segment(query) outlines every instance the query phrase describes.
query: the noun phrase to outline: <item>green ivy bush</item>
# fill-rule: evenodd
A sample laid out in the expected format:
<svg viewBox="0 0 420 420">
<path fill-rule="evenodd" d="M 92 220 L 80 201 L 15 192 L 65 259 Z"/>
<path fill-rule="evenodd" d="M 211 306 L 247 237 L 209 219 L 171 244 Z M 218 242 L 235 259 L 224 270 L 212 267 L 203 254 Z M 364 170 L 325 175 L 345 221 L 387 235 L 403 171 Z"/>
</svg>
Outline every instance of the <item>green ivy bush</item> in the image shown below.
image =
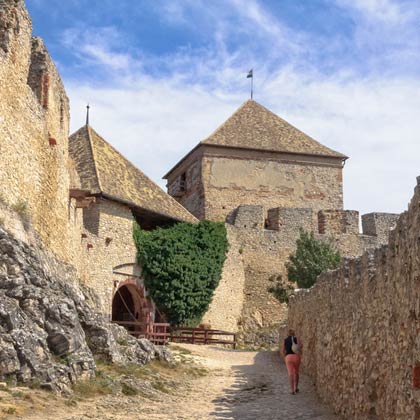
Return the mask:
<svg viewBox="0 0 420 420">
<path fill-rule="evenodd" d="M 172 325 L 190 325 L 197 324 L 208 308 L 220 280 L 228 246 L 226 229 L 224 223 L 203 221 L 197 224 L 179 223 L 170 227 L 157 229 L 153 231 L 144 231 L 136 224 L 134 230 L 134 239 L 137 247 L 139 264 L 142 266 L 145 285 L 155 303 Z"/>
</svg>

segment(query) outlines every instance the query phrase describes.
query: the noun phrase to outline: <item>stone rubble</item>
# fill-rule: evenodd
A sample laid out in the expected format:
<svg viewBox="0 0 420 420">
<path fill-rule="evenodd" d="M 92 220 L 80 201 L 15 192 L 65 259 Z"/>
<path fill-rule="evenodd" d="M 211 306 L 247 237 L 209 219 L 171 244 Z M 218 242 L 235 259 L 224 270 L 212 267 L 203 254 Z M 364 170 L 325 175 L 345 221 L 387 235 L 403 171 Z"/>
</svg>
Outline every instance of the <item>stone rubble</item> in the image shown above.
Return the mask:
<svg viewBox="0 0 420 420">
<path fill-rule="evenodd" d="M 73 267 L 59 262 L 43 251 L 29 246 L 15 239 L 6 231 L 0 228 L 0 381 L 5 381 L 9 383 L 36 384 L 44 388 L 56 391 L 69 391 L 76 380 L 91 378 L 95 373 L 95 356 L 113 363 L 122 364 L 136 363 L 144 365 L 154 358 L 168 361 L 172 360 L 170 352 L 151 343 L 143 338 L 139 340 L 129 335 L 124 328 L 108 322 L 101 316 L 95 313 L 89 304 L 93 294 L 91 290 L 87 294 L 75 281 L 75 272 Z"/>
</svg>

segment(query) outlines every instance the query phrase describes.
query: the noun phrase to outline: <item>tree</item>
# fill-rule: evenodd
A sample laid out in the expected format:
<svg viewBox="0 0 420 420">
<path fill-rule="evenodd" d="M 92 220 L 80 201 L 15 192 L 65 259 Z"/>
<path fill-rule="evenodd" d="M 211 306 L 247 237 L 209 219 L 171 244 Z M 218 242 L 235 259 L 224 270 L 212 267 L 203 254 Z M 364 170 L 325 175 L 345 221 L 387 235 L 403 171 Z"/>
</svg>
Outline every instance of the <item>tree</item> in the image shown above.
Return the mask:
<svg viewBox="0 0 420 420">
<path fill-rule="evenodd" d="M 142 230 L 137 224 L 134 229 L 134 239 L 137 247 L 139 264 L 142 266 L 145 285 L 158 308 L 165 314 L 169 322 L 174 325 L 193 325 L 198 323 L 208 308 L 220 279 L 228 247 L 227 235 L 224 223 L 203 221 L 197 224 L 179 223 L 171 227 L 161 228 L 148 232 Z"/>
<path fill-rule="evenodd" d="M 334 250 L 330 242 L 316 240 L 314 236 L 313 232 L 309 233 L 301 229 L 299 238 L 296 240 L 297 248 L 294 254 L 290 255 L 288 263 L 286 265 L 288 276 L 288 280 L 297 284 L 299 288 L 309 288 L 315 283 L 319 274 L 328 270 L 338 268 L 341 258 L 339 251 Z"/>
</svg>

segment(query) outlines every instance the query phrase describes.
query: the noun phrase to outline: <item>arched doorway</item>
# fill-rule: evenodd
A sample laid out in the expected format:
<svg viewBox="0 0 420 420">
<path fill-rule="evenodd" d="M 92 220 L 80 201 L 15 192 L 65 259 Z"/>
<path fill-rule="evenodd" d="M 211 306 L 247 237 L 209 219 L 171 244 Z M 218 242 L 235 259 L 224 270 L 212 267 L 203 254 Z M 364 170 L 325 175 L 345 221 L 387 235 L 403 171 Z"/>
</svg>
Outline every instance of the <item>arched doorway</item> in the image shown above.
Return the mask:
<svg viewBox="0 0 420 420">
<path fill-rule="evenodd" d="M 112 320 L 122 325 L 131 331 L 135 331 L 139 333 L 146 331 L 148 325 L 151 321 L 151 308 L 147 298 L 145 298 L 143 290 L 136 285 L 134 281 L 127 281 L 118 287 L 114 294 L 112 302 Z"/>
</svg>

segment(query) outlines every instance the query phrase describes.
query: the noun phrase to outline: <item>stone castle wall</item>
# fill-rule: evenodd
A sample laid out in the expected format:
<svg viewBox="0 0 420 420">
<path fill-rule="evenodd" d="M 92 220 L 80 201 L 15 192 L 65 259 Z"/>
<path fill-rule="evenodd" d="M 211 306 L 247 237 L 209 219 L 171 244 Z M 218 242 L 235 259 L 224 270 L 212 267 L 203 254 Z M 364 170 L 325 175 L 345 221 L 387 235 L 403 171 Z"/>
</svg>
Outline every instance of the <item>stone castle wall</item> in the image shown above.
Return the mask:
<svg viewBox="0 0 420 420">
<path fill-rule="evenodd" d="M 84 229 L 82 241 L 82 249 L 84 250 L 86 263 L 89 267 L 89 276 L 86 276 L 86 284 L 95 290 L 101 300 L 101 312 L 110 317 L 112 298 L 119 284 L 131 277 L 138 277 L 140 273 L 136 261 L 136 247 L 133 240 L 133 227 L 134 219 L 131 211 L 127 206 L 111 201 L 98 198 L 96 203 L 84 211 Z"/>
<path fill-rule="evenodd" d="M 266 210 L 277 207 L 297 207 L 319 209 L 343 209 L 342 174 L 342 163 L 336 159 L 313 156 L 300 156 L 258 151 L 213 148 L 207 145 L 202 145 L 168 175 L 168 193 L 179 201 L 183 206 L 200 219 L 223 221 L 240 205 L 262 205 Z"/>
<path fill-rule="evenodd" d="M 235 229 L 231 226 L 227 225 L 227 230 L 229 246 L 228 254 L 223 267 L 223 272 L 218 286 L 215 291 L 212 301 L 208 310 L 202 319 L 202 323 L 206 324 L 210 324 L 211 328 L 233 332 L 237 332 L 240 326 L 238 322 L 241 318 L 243 309 L 245 296 L 244 297 L 245 275 L 243 261 L 240 247 Z"/>
<path fill-rule="evenodd" d="M 130 209 L 126 206 L 106 201 L 98 201 L 87 207 L 80 204 L 78 199 L 70 197 L 70 189 L 81 189 L 81 183 L 74 164 L 68 153 L 69 115 L 69 102 L 59 74 L 42 41 L 32 37 L 32 25 L 22 0 L 0 1 L 0 204 L 0 223 L 32 246 L 39 246 L 39 241 L 61 260 L 73 264 L 83 282 L 96 290 L 100 298 L 98 309 L 109 317 L 111 310 L 112 295 L 116 286 L 130 276 L 139 274 L 135 259 L 136 252 L 132 237 L 133 217 Z M 32 225 L 36 233 L 30 234 L 20 231 L 20 219 Z M 112 272 L 116 266 L 121 266 L 117 273 Z"/>
<path fill-rule="evenodd" d="M 202 173 L 205 201 L 204 215 L 208 220 L 225 220 L 228 215 L 241 204 L 256 205 L 262 205 L 266 211 L 271 208 L 280 207 L 309 207 L 315 210 L 332 208 L 341 210 L 343 206 L 342 183 L 342 167 L 328 165 L 279 161 L 275 160 L 260 160 L 249 158 L 240 159 L 213 157 L 203 157 L 202 166 Z"/>
<path fill-rule="evenodd" d="M 0 1 L 0 157 L 0 198 L 5 204 L 30 218 L 43 243 L 65 262 L 74 261 L 79 257 L 73 252 L 80 240 L 80 219 L 73 200 L 69 200 L 70 175 L 68 153 L 69 103 L 59 75 L 41 40 L 31 36 L 32 26 L 23 2 L 19 0 Z"/>
<path fill-rule="evenodd" d="M 190 165 L 185 168 L 181 168 L 177 173 L 177 175 L 171 183 L 168 183 L 168 194 L 170 195 L 178 201 L 191 213 L 196 217 L 201 220 L 205 218 L 204 211 L 204 191 L 201 176 L 201 158 L 193 161 Z"/>
<path fill-rule="evenodd" d="M 230 233 L 229 240 L 234 235 L 235 248 L 238 248 L 244 272 L 243 297 L 243 304 L 240 316 L 237 320 L 237 327 L 242 333 L 242 342 L 248 346 L 266 344 L 267 334 L 260 334 L 258 339 L 256 333 L 261 330 L 267 331 L 270 341 L 279 339 L 270 331 L 287 319 L 287 305 L 281 304 L 267 290 L 280 275 L 286 283 L 287 273 L 285 265 L 291 253 L 295 251 L 300 228 L 314 232 L 317 239 L 329 241 L 338 249 L 345 258 L 359 256 L 368 249 L 372 249 L 382 244 L 376 236 L 359 234 L 357 212 L 340 210 L 315 212 L 311 209 L 276 208 L 268 210 L 268 221 L 263 206 L 251 205 L 237 207 L 232 215 L 231 224 L 227 224 Z M 226 300 L 221 299 L 212 303 L 212 312 L 206 315 L 206 322 L 216 325 L 215 313 L 218 313 L 217 328 L 227 329 L 221 322 L 224 318 L 227 310 Z M 235 283 L 236 275 L 229 277 L 230 266 L 225 266 L 224 277 Z M 393 226 L 397 216 L 388 217 L 388 231 Z M 380 226 L 385 235 L 385 223 Z M 238 305 L 239 300 L 234 297 L 233 302 Z M 319 227 L 326 233 L 319 233 Z M 380 218 L 382 224 L 384 218 Z"/>
<path fill-rule="evenodd" d="M 407 212 L 402 214 L 390 236 L 389 245 L 366 252 L 361 257 L 345 261 L 339 269 L 321 275 L 314 287 L 307 291 L 298 292 L 290 303 L 288 322 L 297 332 L 304 344 L 303 368 L 313 378 L 320 396 L 347 419 L 403 419 L 412 420 L 420 418 L 420 348 L 419 331 L 420 309 L 420 178 Z M 381 228 L 384 217 L 379 215 L 379 225 L 375 228 Z"/>
</svg>

